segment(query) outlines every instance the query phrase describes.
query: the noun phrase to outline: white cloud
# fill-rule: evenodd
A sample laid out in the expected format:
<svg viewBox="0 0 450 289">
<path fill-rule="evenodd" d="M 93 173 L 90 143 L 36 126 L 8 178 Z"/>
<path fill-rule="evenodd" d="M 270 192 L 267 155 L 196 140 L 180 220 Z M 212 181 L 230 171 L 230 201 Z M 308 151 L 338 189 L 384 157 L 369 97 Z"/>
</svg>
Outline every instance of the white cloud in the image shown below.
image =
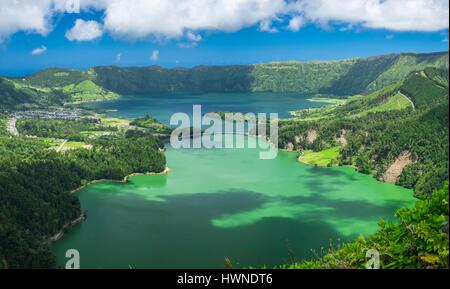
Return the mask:
<svg viewBox="0 0 450 289">
<path fill-rule="evenodd" d="M 119 62 L 122 60 L 122 53 L 120 52 L 116 54 L 116 61 Z"/>
<path fill-rule="evenodd" d="M 305 19 L 301 16 L 294 16 L 289 22 L 288 27 L 291 31 L 296 32 L 298 32 L 306 23 Z"/>
<path fill-rule="evenodd" d="M 186 38 L 191 42 L 187 43 L 180 43 L 177 45 L 181 48 L 187 48 L 185 49 L 197 47 L 198 44 L 201 40 L 202 42 L 202 37 L 200 34 L 196 34 L 190 31 L 189 30 L 186 34 Z"/>
<path fill-rule="evenodd" d="M 386 40 L 390 40 L 394 39 L 394 35 L 390 34 L 388 35 L 386 35 L 385 38 Z"/>
<path fill-rule="evenodd" d="M 71 29 L 67 31 L 65 35 L 68 40 L 73 41 L 90 41 L 98 38 L 103 35 L 102 27 L 98 22 L 90 20 L 91 21 L 85 21 L 81 19 L 77 19 L 74 25 Z"/>
<path fill-rule="evenodd" d="M 322 23 L 336 22 L 343 23 L 358 24 L 365 28 L 382 29 L 386 29 L 396 31 L 436 31 L 449 28 L 449 2 L 446 0 L 390 0 L 346 0 L 345 2 L 337 0 L 304 0 L 297 2 L 297 5 L 293 5 L 294 9 L 299 9 L 311 22 Z"/>
<path fill-rule="evenodd" d="M 44 53 L 48 50 L 46 46 L 42 45 L 43 46 L 33 49 L 31 53 L 33 56 L 40 55 Z"/>
<path fill-rule="evenodd" d="M 32 0 L 0 0 L 0 42 L 4 40 L 13 34 L 19 31 L 24 31 L 28 33 L 34 33 L 46 36 L 53 28 L 53 21 L 56 15 L 64 13 L 70 13 L 74 10 L 68 6 L 69 3 L 79 1 L 83 10 L 89 9 L 104 10 L 112 0 Z"/>
<path fill-rule="evenodd" d="M 277 31 L 279 30 L 272 26 L 272 21 L 270 20 L 264 20 L 260 22 L 259 27 L 259 31 L 264 32 L 275 33 L 279 32 Z"/>
<path fill-rule="evenodd" d="M 186 0 L 182 1 L 176 0 L 116 0 L 107 2 L 104 23 L 105 27 L 110 33 L 119 37 L 135 39 L 151 36 L 155 37 L 176 38 L 182 37 L 186 30 L 198 31 L 202 30 L 231 32 L 254 25 L 265 19 L 270 18 L 284 10 L 287 3 L 283 0 Z"/>
<path fill-rule="evenodd" d="M 190 31 L 187 33 L 187 37 L 190 41 L 195 42 L 200 42 L 202 40 L 202 36 L 199 34 L 194 34 L 194 33 Z"/>
<path fill-rule="evenodd" d="M 0 41 L 6 38 L 10 35 L 18 31 L 23 31 L 42 34 L 45 35 L 51 30 L 51 26 L 47 19 L 52 15 L 53 12 L 50 6 L 52 1 L 51 0 L 43 1 L 10 0 L 9 0 L 2 0 L 0 6 Z"/>
<path fill-rule="evenodd" d="M 118 38 L 132 39 L 153 38 L 179 39 L 186 35 L 186 31 L 213 31 L 232 32 L 248 27 L 258 25 L 261 31 L 274 32 L 277 28 L 272 25 L 272 21 L 279 19 L 289 20 L 288 27 L 294 31 L 311 22 L 320 27 L 328 27 L 337 23 L 343 27 L 359 27 L 371 29 L 385 29 L 395 31 L 440 31 L 449 27 L 449 0 L 285 0 L 151 0 L 81 0 L 81 11 L 94 10 L 103 13 L 103 30 Z M 65 12 L 67 0 L 1 0 L 0 5 L 0 41 L 19 31 L 47 35 L 52 29 L 54 16 Z M 86 32 L 81 29 L 69 37 L 75 40 L 90 40 L 101 36 L 101 27 L 98 22 L 88 24 L 92 31 Z M 302 15 L 302 22 L 297 15 Z"/>
<path fill-rule="evenodd" d="M 150 56 L 150 60 L 154 61 L 158 61 L 159 60 L 159 56 L 160 54 L 159 50 L 153 50 Z"/>
</svg>

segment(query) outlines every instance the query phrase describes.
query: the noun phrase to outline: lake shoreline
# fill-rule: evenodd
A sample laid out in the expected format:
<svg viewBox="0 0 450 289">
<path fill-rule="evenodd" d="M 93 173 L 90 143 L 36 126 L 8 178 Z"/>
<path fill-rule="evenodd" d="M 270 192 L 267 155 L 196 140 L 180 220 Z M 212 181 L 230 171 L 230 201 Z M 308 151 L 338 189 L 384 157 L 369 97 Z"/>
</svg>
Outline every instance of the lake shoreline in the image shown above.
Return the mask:
<svg viewBox="0 0 450 289">
<path fill-rule="evenodd" d="M 334 164 L 330 166 L 326 165 L 313 164 L 305 161 L 301 160 L 301 157 L 296 157 L 296 162 L 307 166 L 325 168 L 344 167 L 348 167 L 354 169 L 357 173 L 361 174 L 366 175 L 365 173 L 360 172 L 356 166 L 352 164 L 350 165 L 344 165 Z M 392 184 L 399 187 L 406 188 L 395 183 L 386 181 L 384 179 L 378 178 L 373 174 L 371 173 L 372 174 L 367 174 L 373 177 L 377 182 Z M 293 153 L 296 151 L 285 149 L 278 149 L 284 152 Z M 414 194 L 413 195 L 415 198 Z"/>
<path fill-rule="evenodd" d="M 137 176 L 156 175 L 165 175 L 171 172 L 172 170 L 168 167 L 167 167 L 161 172 L 157 173 L 153 172 L 141 173 L 133 173 L 126 176 L 121 180 L 109 179 L 99 179 L 91 181 L 86 184 L 79 187 L 71 191 L 70 190 L 70 194 L 74 194 L 90 186 L 91 185 L 98 183 L 110 182 L 115 183 L 124 183 L 122 184 L 128 183 L 130 178 L 133 177 Z"/>
<path fill-rule="evenodd" d="M 126 176 L 121 180 L 107 179 L 100 179 L 91 181 L 86 184 L 75 189 L 69 192 L 70 194 L 74 194 L 84 189 L 85 189 L 91 185 L 98 183 L 109 182 L 125 184 L 128 183 L 131 177 L 151 175 L 166 175 L 172 171 L 168 166 L 161 172 L 157 173 L 153 172 L 141 173 L 133 173 Z M 81 223 L 87 219 L 87 216 L 86 212 L 82 212 L 79 216 L 73 220 L 67 223 L 55 234 L 50 237 L 46 242 L 49 245 L 54 242 L 60 240 L 69 229 L 74 226 Z"/>
<path fill-rule="evenodd" d="M 83 221 L 87 219 L 87 216 L 85 212 L 82 212 L 78 217 L 71 221 L 65 224 L 62 229 L 48 239 L 46 243 L 49 245 L 61 239 L 68 230 L 72 227 L 83 222 Z"/>
</svg>

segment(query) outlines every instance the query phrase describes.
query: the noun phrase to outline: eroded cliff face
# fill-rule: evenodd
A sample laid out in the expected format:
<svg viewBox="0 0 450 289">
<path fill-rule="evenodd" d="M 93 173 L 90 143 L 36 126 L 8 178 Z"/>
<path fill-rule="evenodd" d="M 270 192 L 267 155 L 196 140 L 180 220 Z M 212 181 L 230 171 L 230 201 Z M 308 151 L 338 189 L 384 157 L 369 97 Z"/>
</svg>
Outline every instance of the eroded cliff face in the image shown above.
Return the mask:
<svg viewBox="0 0 450 289">
<path fill-rule="evenodd" d="M 394 161 L 388 168 L 381 178 L 384 181 L 391 183 L 395 183 L 405 167 L 413 163 L 413 159 L 411 153 L 408 151 L 403 151 Z"/>
<path fill-rule="evenodd" d="M 309 130 L 307 133 L 307 140 L 309 143 L 313 143 L 317 138 L 318 135 L 316 130 Z"/>
</svg>

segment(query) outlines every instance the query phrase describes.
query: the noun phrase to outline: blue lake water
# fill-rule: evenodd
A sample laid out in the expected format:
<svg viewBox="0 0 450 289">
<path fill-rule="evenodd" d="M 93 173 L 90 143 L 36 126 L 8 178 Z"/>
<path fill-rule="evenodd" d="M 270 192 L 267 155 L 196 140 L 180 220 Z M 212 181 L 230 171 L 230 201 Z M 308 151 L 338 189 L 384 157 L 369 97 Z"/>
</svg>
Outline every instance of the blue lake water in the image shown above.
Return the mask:
<svg viewBox="0 0 450 289">
<path fill-rule="evenodd" d="M 91 103 L 87 105 L 92 108 L 108 110 L 109 115 L 128 118 L 132 119 L 144 116 L 148 114 L 156 118 L 162 122 L 168 124 L 173 113 L 182 112 L 191 114 L 193 105 L 198 104 L 202 105 L 202 113 L 226 111 L 228 112 L 257 113 L 278 113 L 280 118 L 285 118 L 290 116 L 289 111 L 307 108 L 323 106 L 322 103 L 307 101 L 311 96 L 295 94 L 277 93 L 209 93 L 207 94 L 163 94 L 141 95 L 127 95 L 115 100 Z"/>
</svg>

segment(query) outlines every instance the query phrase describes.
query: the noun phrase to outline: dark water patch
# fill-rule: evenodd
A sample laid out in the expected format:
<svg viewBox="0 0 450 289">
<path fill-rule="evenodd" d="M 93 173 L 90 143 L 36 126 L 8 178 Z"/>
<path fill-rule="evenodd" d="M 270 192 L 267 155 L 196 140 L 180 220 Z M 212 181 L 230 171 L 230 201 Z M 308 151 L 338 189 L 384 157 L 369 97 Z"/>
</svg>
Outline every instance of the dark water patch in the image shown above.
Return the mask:
<svg viewBox="0 0 450 289">
<path fill-rule="evenodd" d="M 264 265 L 272 266 L 290 261 L 292 251 L 297 259 L 314 257 L 310 249 L 327 245 L 330 238 L 335 239 L 341 236 L 325 223 L 279 218 L 265 218 L 258 222 L 248 226 L 223 229 L 213 226 L 210 221 L 214 216 L 246 210 L 259 207 L 266 198 L 257 193 L 247 192 L 219 192 L 213 195 L 201 193 L 189 196 L 171 196 L 165 201 L 137 200 L 127 196 L 111 197 L 99 203 L 91 199 L 84 205 L 91 209 L 88 221 L 67 233 L 63 242 L 56 243 L 53 248 L 62 264 L 65 250 L 74 248 L 80 251 L 82 268 L 127 268 L 129 265 L 134 268 L 222 268 L 226 256 L 235 261 L 237 266 Z M 105 209 L 114 207 L 113 211 Z M 85 193 L 96 193 L 91 190 Z"/>
<path fill-rule="evenodd" d="M 307 166 L 307 172 L 312 176 L 318 177 L 317 176 L 319 175 L 324 176 L 335 177 L 340 176 L 344 177 L 350 181 L 355 181 L 356 179 L 354 175 L 350 174 L 347 173 L 347 171 L 341 170 L 336 169 L 336 167 L 330 168 L 326 167 L 314 166 Z M 350 168 L 345 168 L 348 169 Z"/>
<path fill-rule="evenodd" d="M 334 209 L 326 213 L 337 218 L 351 218 L 355 216 L 362 220 L 366 219 L 371 220 L 380 216 L 384 216 L 388 219 L 394 220 L 395 219 L 394 215 L 387 215 L 386 212 L 393 212 L 404 205 L 404 202 L 398 201 L 392 201 L 387 204 L 375 204 L 362 200 L 343 200 L 326 198 L 322 195 L 316 194 L 318 195 L 308 196 L 281 197 L 276 199 L 296 204 L 320 204 L 321 206 L 333 208 Z M 323 212 L 313 212 L 310 216 L 315 216 L 312 214 L 323 214 Z"/>
</svg>

